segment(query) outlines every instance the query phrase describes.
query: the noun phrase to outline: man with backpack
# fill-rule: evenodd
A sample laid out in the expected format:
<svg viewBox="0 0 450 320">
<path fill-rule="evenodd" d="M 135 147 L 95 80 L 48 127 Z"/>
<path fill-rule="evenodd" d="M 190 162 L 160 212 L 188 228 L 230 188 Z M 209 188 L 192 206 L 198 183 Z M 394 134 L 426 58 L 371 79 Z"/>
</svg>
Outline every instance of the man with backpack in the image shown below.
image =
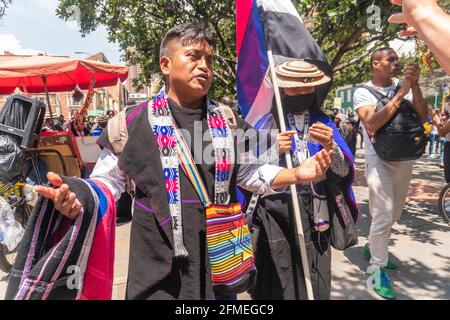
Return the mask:
<svg viewBox="0 0 450 320">
<path fill-rule="evenodd" d="M 404 73 L 404 78 L 402 82 L 395 78 L 401 71 L 397 54 L 392 48 L 382 48 L 374 51 L 371 56 L 372 80 L 356 90 L 354 94 L 354 103 L 356 112 L 361 120 L 365 144 L 366 164 L 366 177 L 369 189 L 369 208 L 372 218 L 369 236 L 369 244 L 363 247 L 363 255 L 370 260 L 370 266 L 367 271 L 370 275 L 369 283 L 378 295 L 387 299 L 395 299 L 395 291 L 385 269 L 396 269 L 396 262 L 388 258 L 388 247 L 390 232 L 393 225 L 400 217 L 404 206 L 412 174 L 414 160 L 423 154 L 427 142 L 423 130 L 423 124 L 427 119 L 428 111 L 418 83 L 419 75 L 419 66 L 412 64 L 408 65 Z"/>
</svg>

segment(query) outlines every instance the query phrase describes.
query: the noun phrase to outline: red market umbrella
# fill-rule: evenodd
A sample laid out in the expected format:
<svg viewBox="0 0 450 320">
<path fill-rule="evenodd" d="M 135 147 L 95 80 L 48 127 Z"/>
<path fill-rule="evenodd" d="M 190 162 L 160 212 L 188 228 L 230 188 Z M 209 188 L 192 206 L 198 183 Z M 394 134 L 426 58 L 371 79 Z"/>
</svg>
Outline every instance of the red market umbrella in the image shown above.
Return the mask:
<svg viewBox="0 0 450 320">
<path fill-rule="evenodd" d="M 49 107 L 50 116 L 52 116 L 51 108 L 48 97 L 48 92 L 64 92 L 74 90 L 77 85 L 80 89 L 85 90 L 95 88 L 112 86 L 116 84 L 119 79 L 122 83 L 128 76 L 128 72 L 127 67 L 113 65 L 96 61 L 61 57 L 40 56 L 32 56 L 34 57 L 19 58 L 6 61 L 0 63 L 0 94 L 12 94 L 18 88 L 25 93 L 46 93 Z"/>
<path fill-rule="evenodd" d="M 124 82 L 128 75 L 127 67 L 117 66 L 105 63 L 95 61 L 61 57 L 39 56 L 32 57 L 20 58 L 10 60 L 0 63 L 0 94 L 12 94 L 16 88 L 27 93 L 41 93 L 46 92 L 42 78 L 46 77 L 47 88 L 49 92 L 58 92 L 73 91 L 77 84 L 82 90 L 89 89 L 92 73 L 94 76 L 95 84 L 95 88 L 111 86 L 115 85 L 119 79 Z"/>
</svg>

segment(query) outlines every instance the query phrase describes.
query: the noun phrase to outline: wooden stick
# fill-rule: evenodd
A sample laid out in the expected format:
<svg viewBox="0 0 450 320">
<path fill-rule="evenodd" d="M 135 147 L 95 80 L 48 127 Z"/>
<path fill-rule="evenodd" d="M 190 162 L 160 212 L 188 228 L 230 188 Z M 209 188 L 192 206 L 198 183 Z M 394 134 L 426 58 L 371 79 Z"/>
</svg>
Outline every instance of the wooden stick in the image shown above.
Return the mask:
<svg viewBox="0 0 450 320">
<path fill-rule="evenodd" d="M 303 267 L 306 288 L 308 300 L 314 300 L 309 267 L 304 235 L 300 212 L 299 201 L 298 199 L 296 186 L 295 184 L 290 186 L 291 190 L 292 201 L 294 212 L 294 222 L 300 249 L 301 262 Z M 271 49 L 267 51 L 270 66 L 272 81 L 274 87 L 278 116 L 280 121 L 279 125 L 282 132 L 286 132 L 286 127 L 284 115 L 281 100 L 279 88 L 276 81 L 276 75 L 273 57 Z M 289 152 L 285 153 L 287 168 L 293 168 L 291 156 Z"/>
<path fill-rule="evenodd" d="M 51 126 L 53 127 L 53 114 L 51 106 L 49 94 L 47 84 L 47 77 L 44 75 L 42 75 L 42 78 L 45 92 L 46 96 L 47 104 L 49 110 L 51 122 Z"/>
</svg>

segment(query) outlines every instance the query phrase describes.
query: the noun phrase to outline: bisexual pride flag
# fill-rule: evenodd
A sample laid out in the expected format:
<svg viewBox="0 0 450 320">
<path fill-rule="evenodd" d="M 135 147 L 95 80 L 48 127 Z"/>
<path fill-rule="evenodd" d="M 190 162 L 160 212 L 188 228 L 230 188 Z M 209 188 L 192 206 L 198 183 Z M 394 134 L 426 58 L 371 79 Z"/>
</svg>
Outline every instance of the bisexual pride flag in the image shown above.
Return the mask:
<svg viewBox="0 0 450 320">
<path fill-rule="evenodd" d="M 237 87 L 238 99 L 243 115 L 248 122 L 253 125 L 262 117 L 271 111 L 273 95 L 273 86 L 268 78 L 269 66 L 267 51 L 271 48 L 275 66 L 290 60 L 304 59 L 317 65 L 328 76 L 332 77 L 332 70 L 325 56 L 318 45 L 304 25 L 298 12 L 290 0 L 236 0 L 236 21 L 237 55 L 238 59 L 237 70 Z M 322 104 L 331 86 L 331 82 L 318 88 L 319 99 Z"/>
</svg>

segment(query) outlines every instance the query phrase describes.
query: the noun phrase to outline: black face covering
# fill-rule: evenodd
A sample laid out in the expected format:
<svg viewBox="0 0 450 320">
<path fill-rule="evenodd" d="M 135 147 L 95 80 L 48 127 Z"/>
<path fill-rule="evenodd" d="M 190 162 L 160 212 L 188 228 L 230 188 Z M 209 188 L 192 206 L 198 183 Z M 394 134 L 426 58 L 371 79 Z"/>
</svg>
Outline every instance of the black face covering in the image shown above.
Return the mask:
<svg viewBox="0 0 450 320">
<path fill-rule="evenodd" d="M 286 95 L 283 100 L 283 107 L 290 112 L 296 113 L 300 113 L 305 111 L 311 108 L 315 98 L 315 94 L 313 93 L 311 94 L 290 96 Z"/>
</svg>

